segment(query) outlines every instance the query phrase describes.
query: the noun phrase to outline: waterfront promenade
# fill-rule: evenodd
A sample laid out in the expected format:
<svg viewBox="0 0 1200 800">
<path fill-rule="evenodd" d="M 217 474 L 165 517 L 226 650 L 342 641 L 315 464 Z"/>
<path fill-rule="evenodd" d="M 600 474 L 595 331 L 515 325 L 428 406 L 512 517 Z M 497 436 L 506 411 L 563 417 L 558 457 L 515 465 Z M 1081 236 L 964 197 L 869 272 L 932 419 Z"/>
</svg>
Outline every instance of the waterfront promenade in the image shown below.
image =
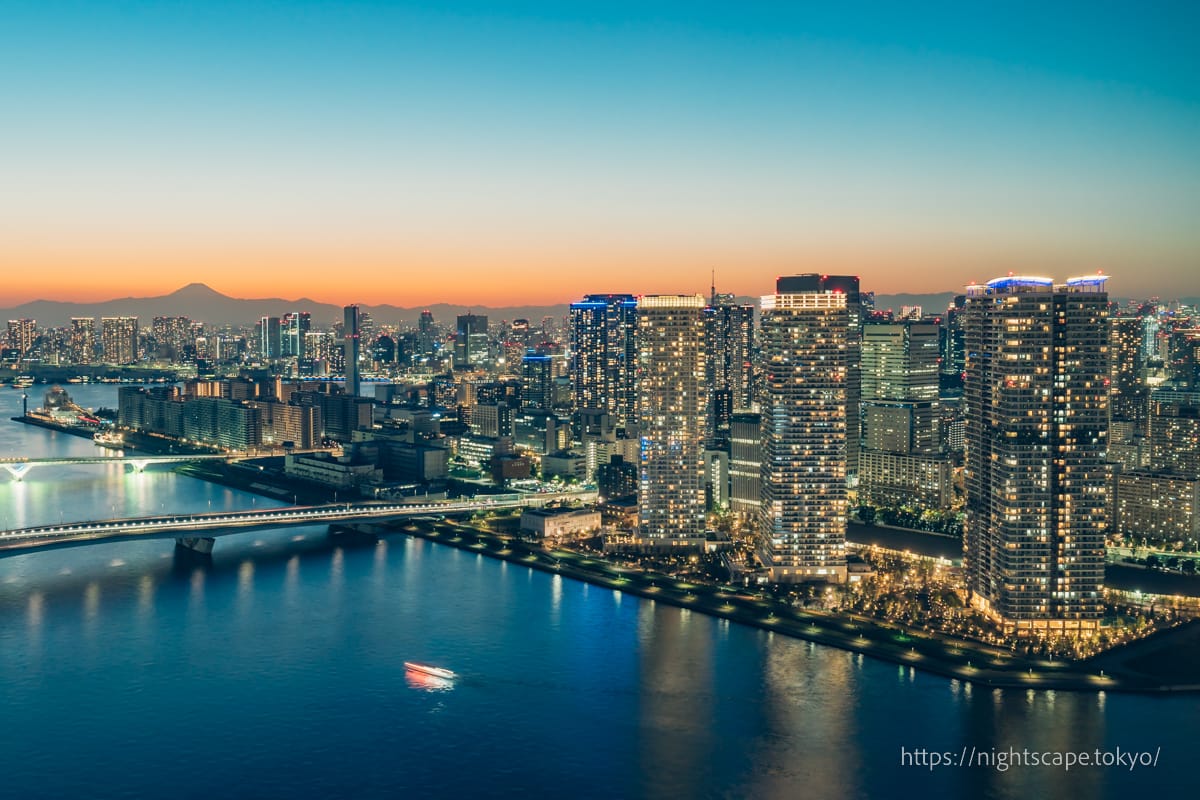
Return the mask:
<svg viewBox="0 0 1200 800">
<path fill-rule="evenodd" d="M 840 612 L 800 609 L 748 589 L 685 580 L 635 567 L 622 566 L 601 557 L 566 549 L 547 549 L 461 523 L 417 521 L 395 526 L 404 533 L 648 599 L 692 610 L 772 632 L 856 652 L 899 665 L 901 669 L 917 669 L 991 688 L 1009 688 L 1139 692 L 1200 691 L 1200 685 L 1174 683 L 1147 672 L 1121 672 L 1095 665 L 1096 659 L 1078 662 L 1020 656 L 1007 649 Z M 1177 629 L 1162 632 L 1150 638 L 1166 641 L 1185 632 Z M 1115 648 L 1104 663 L 1119 663 L 1110 655 L 1125 648 Z"/>
</svg>

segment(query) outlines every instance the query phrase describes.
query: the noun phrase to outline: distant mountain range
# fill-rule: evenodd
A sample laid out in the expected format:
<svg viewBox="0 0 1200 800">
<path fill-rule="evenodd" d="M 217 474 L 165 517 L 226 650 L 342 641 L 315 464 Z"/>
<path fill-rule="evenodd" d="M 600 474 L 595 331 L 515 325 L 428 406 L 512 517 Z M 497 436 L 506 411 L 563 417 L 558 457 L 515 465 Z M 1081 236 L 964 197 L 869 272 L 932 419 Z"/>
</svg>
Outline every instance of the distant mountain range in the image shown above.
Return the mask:
<svg viewBox="0 0 1200 800">
<path fill-rule="evenodd" d="M 42 326 L 67 326 L 71 317 L 136 316 L 145 325 L 156 316 L 183 316 L 214 325 L 250 326 L 263 316 L 280 316 L 287 312 L 306 311 L 311 313 L 315 325 L 323 327 L 341 319 L 343 307 L 306 298 L 287 300 L 281 298 L 243 299 L 227 296 L 201 283 L 193 283 L 167 295 L 141 298 L 130 297 L 92 303 L 39 300 L 0 310 L 0 319 L 33 318 Z M 493 320 L 526 318 L 535 323 L 546 316 L 561 317 L 567 313 L 568 303 L 551 305 L 495 307 L 441 303 L 426 306 L 400 307 L 389 305 L 361 305 L 380 324 L 415 323 L 423 310 L 428 309 L 440 323 L 446 324 L 458 315 L 470 312 L 487 315 Z M 945 309 L 955 292 L 944 293 L 876 295 L 876 308 L 900 310 L 905 305 L 919 305 L 928 311 L 938 312 Z M 740 297 L 740 302 L 757 303 L 758 297 Z M 1198 298 L 1182 298 L 1182 302 L 1199 303 Z"/>
<path fill-rule="evenodd" d="M 278 298 L 244 299 L 227 296 L 201 283 L 193 283 L 166 295 L 151 297 L 129 297 L 91 303 L 39 300 L 0 310 L 0 319 L 33 318 L 42 326 L 60 326 L 68 324 L 71 317 L 137 316 L 142 324 L 148 324 L 155 316 L 182 316 L 216 325 L 250 326 L 263 316 L 279 316 L 289 312 L 306 311 L 311 313 L 315 326 L 325 327 L 342 318 L 342 306 L 301 298 L 293 300 Z M 441 303 L 428 306 L 402 308 L 391 305 L 359 305 L 380 324 L 415 323 L 423 310 L 428 309 L 443 323 L 457 315 L 473 311 L 500 319 L 526 318 L 538 322 L 543 316 L 566 314 L 567 305 L 496 308 Z"/>
</svg>

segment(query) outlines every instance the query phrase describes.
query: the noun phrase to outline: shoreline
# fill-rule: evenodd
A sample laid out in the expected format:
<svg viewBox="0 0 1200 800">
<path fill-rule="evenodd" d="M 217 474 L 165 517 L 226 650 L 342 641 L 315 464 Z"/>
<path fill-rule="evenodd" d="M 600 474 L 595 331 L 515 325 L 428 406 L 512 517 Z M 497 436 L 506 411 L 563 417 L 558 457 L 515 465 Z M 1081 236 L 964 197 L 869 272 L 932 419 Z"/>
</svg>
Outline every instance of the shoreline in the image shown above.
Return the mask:
<svg viewBox="0 0 1200 800">
<path fill-rule="evenodd" d="M 1090 664 L 1122 664 L 1121 655 L 1130 647 L 1154 641 L 1157 645 L 1181 632 L 1179 626 L 1112 649 L 1080 663 L 1021 657 L 1001 648 L 852 615 L 798 609 L 743 589 L 682 581 L 671 576 L 622 567 L 600 557 L 590 557 L 574 551 L 551 551 L 472 526 L 454 525 L 456 535 L 445 535 L 418 523 L 374 525 L 375 530 L 403 533 L 588 583 L 771 632 L 870 656 L 878 660 L 990 688 L 1086 691 L 1116 691 L 1147 694 L 1200 692 L 1200 675 L 1197 683 L 1173 683 L 1139 670 L 1105 671 Z M 295 487 L 289 491 L 225 472 L 184 466 L 175 468 L 181 474 L 281 501 L 286 494 L 322 495 L 316 487 Z M 92 433 L 36 418 L 13 417 L 15 421 L 90 439 Z M 1200 629 L 1200 621 L 1184 628 Z"/>
<path fill-rule="evenodd" d="M 1178 627 L 1109 651 L 1084 662 L 1055 662 L 1016 656 L 1000 648 L 849 615 L 793 609 L 778 601 L 760 598 L 740 589 L 736 594 L 709 584 L 693 584 L 659 573 L 643 572 L 572 551 L 549 551 L 466 525 L 410 523 L 377 527 L 565 577 L 771 632 L 869 656 L 877 660 L 992 689 L 1022 689 L 1165 694 L 1200 692 L 1200 684 L 1165 683 L 1143 673 L 1115 673 L 1089 668 L 1093 660 L 1114 655 L 1135 644 L 1165 638 L 1182 632 Z"/>
</svg>

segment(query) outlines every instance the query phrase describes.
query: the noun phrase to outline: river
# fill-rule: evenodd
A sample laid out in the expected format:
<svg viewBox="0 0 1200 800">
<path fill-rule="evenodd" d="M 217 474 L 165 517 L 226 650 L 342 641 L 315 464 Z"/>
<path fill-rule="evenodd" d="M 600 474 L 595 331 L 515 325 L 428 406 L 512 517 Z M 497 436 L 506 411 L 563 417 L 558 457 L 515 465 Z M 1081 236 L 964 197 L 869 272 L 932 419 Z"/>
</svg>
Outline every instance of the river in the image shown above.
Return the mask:
<svg viewBox="0 0 1200 800">
<path fill-rule="evenodd" d="M 396 797 L 923 797 L 1114 797 L 1157 791 L 1191 795 L 1196 778 L 1191 759 L 1200 749 L 1200 697 L 993 691 L 621 594 L 401 535 L 358 547 L 331 543 L 323 527 L 247 533 L 218 539 L 211 567 L 175 560 L 170 539 L 106 544 L 0 558 L 0 786 L 5 797 L 351 798 Z M 141 475 L 115 465 L 35 467 L 18 483 L 0 471 L 0 515 L 7 527 L 143 513 L 254 508 L 274 501 L 151 468 Z M 902 765 L 902 749 L 960 753 L 964 747 L 981 752 L 1147 751 L 1158 755 L 1157 767 L 926 767 Z M 0 454 L 47 456 L 103 453 L 88 440 L 8 421 L 20 411 L 20 391 L 0 388 Z M 455 683 L 437 686 L 404 671 L 405 660 L 440 664 L 461 674 Z M 83 406 L 115 405 L 115 386 L 70 386 Z M 40 404 L 41 386 L 31 389 L 31 405 Z"/>
</svg>

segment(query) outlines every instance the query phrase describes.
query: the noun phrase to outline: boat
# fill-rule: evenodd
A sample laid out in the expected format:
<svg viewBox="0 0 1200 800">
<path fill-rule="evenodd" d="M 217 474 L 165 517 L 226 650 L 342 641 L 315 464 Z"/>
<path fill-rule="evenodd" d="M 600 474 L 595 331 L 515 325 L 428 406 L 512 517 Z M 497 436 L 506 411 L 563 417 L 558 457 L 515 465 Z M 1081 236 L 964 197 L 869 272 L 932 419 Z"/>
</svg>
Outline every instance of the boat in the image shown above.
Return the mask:
<svg viewBox="0 0 1200 800">
<path fill-rule="evenodd" d="M 442 668 L 411 662 L 403 662 L 406 669 L 440 678 L 446 680 L 453 680 L 457 678 L 457 674 L 450 670 Z"/>
<path fill-rule="evenodd" d="M 115 449 L 122 449 L 124 446 L 124 437 L 122 433 L 111 431 L 102 431 L 94 434 L 93 441 L 100 446 Z"/>
</svg>

